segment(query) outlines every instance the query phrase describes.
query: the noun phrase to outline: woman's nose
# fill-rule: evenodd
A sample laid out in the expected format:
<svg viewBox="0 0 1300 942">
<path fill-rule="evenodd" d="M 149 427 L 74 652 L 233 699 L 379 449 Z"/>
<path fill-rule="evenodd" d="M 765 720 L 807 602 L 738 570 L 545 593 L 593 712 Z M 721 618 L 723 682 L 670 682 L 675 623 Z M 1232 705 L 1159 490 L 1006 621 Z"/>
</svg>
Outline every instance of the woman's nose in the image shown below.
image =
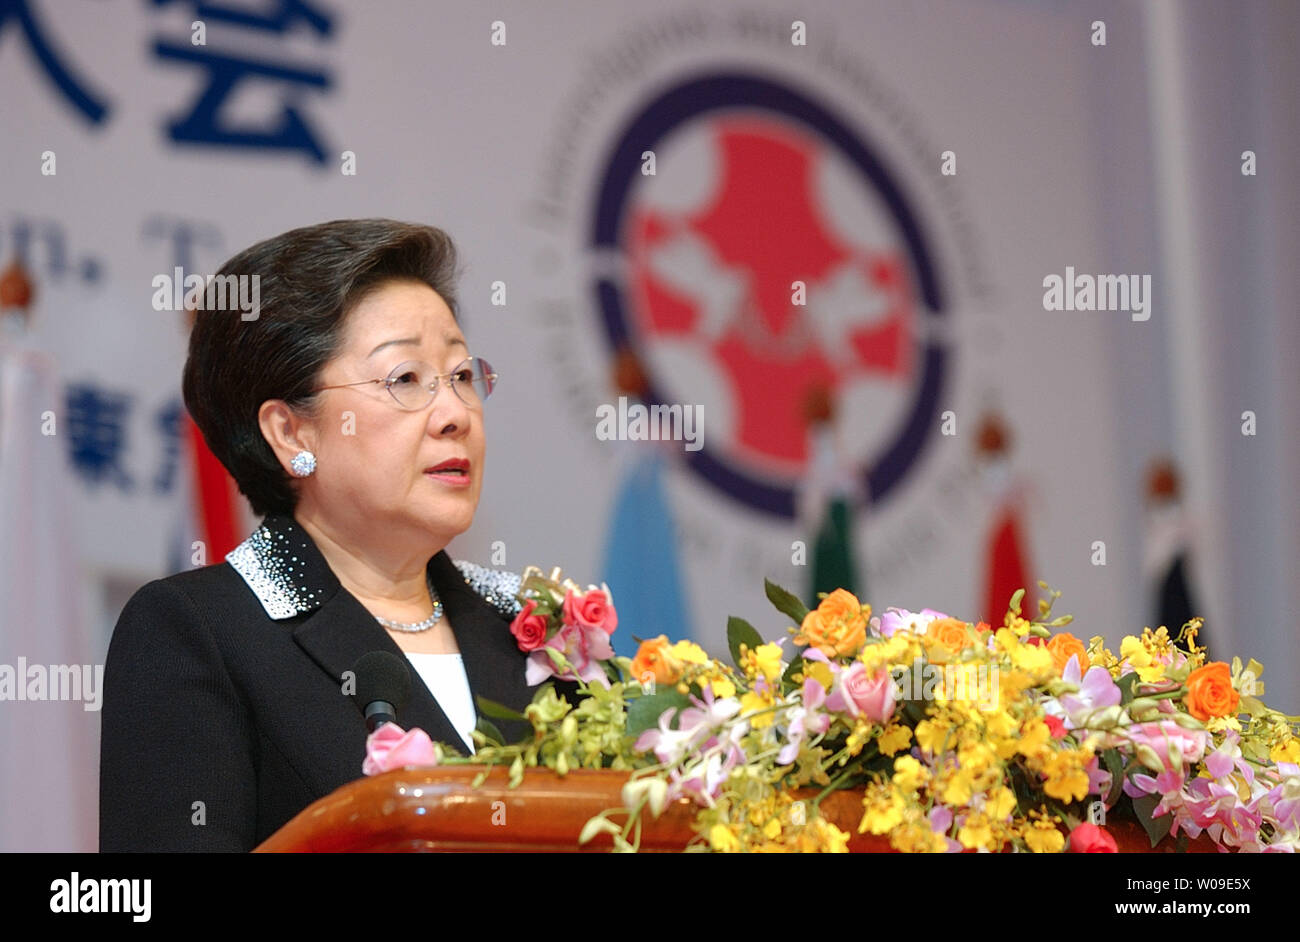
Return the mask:
<svg viewBox="0 0 1300 942">
<path fill-rule="evenodd" d="M 429 418 L 429 430 L 437 434 L 448 435 L 462 433 L 469 429 L 472 418 L 472 412 L 456 393 L 444 380 L 440 385 L 436 393 Z"/>
</svg>

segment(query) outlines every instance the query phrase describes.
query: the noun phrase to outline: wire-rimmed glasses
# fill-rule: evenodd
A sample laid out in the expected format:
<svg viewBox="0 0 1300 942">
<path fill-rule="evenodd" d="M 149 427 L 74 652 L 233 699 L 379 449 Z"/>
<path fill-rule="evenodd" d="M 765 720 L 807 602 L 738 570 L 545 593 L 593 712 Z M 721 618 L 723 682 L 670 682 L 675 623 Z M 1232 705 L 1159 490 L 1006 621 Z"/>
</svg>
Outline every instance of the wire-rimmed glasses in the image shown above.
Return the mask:
<svg viewBox="0 0 1300 942">
<path fill-rule="evenodd" d="M 439 373 L 427 362 L 416 360 L 405 361 L 394 367 L 386 377 L 343 384 L 321 386 L 319 390 L 374 384 L 382 384 L 402 410 L 414 411 L 427 407 L 433 400 L 444 378 L 461 401 L 472 408 L 481 408 L 484 402 L 491 394 L 499 378 L 488 362 L 480 357 L 468 357 L 448 373 Z"/>
</svg>

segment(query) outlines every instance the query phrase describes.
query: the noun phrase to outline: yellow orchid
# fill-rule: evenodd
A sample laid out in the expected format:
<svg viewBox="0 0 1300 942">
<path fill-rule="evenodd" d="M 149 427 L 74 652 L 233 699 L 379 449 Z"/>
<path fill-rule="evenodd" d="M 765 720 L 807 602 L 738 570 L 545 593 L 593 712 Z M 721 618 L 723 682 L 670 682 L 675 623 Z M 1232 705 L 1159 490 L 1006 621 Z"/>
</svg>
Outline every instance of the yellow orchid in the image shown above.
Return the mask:
<svg viewBox="0 0 1300 942">
<path fill-rule="evenodd" d="M 770 684 L 782 675 L 782 650 L 780 645 L 776 643 L 767 643 L 758 647 L 754 653 L 757 668 Z"/>
<path fill-rule="evenodd" d="M 915 792 L 930 779 L 930 773 L 920 762 L 910 755 L 906 755 L 896 759 L 894 765 L 893 783 L 902 793 Z"/>
<path fill-rule="evenodd" d="M 738 851 L 741 846 L 739 841 L 733 831 L 724 824 L 719 823 L 712 826 L 708 834 L 709 842 L 713 850 L 720 852 L 731 852 Z"/>
<path fill-rule="evenodd" d="M 957 839 L 968 849 L 976 849 L 989 846 L 993 838 L 993 834 L 987 817 L 979 812 L 968 817 L 965 823 L 958 831 Z"/>
<path fill-rule="evenodd" d="M 912 738 L 912 730 L 906 726 L 894 724 L 887 727 L 880 735 L 877 740 L 879 750 L 882 754 L 891 756 L 908 747 Z"/>
<path fill-rule="evenodd" d="M 1024 838 L 1027 845 L 1034 853 L 1058 853 L 1064 848 L 1065 838 L 1052 820 L 1039 818 L 1030 826 L 1025 829 Z"/>
</svg>

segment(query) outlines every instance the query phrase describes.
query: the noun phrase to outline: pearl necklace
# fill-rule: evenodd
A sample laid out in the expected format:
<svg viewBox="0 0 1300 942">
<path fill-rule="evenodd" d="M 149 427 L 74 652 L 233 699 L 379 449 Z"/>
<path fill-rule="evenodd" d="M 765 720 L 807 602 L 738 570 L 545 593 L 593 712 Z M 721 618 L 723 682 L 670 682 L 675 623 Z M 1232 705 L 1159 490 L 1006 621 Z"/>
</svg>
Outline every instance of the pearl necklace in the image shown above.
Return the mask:
<svg viewBox="0 0 1300 942">
<path fill-rule="evenodd" d="M 386 619 L 381 616 L 375 615 L 378 622 L 385 627 L 395 631 L 404 632 L 420 632 L 430 629 L 443 617 L 443 606 L 430 577 L 426 579 L 427 583 L 434 606 L 432 615 L 419 623 L 402 623 Z"/>
</svg>

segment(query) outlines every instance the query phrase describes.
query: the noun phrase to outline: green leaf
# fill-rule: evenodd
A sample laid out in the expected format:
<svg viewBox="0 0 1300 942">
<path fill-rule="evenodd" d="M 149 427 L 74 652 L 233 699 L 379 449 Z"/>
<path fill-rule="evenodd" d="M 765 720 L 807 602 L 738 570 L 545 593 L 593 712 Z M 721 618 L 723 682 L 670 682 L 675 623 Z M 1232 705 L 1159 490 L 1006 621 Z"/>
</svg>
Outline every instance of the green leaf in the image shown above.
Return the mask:
<svg viewBox="0 0 1300 942">
<path fill-rule="evenodd" d="M 475 699 L 479 712 L 485 716 L 502 720 L 527 722 L 526 717 L 522 714 L 493 701 L 479 695 Z"/>
<path fill-rule="evenodd" d="M 1104 800 L 1106 806 L 1113 807 L 1118 800 L 1121 793 L 1125 774 L 1121 755 L 1116 748 L 1110 748 L 1102 752 L 1102 758 L 1108 771 L 1111 775 L 1112 781 L 1110 789 Z"/>
<path fill-rule="evenodd" d="M 1138 820 L 1142 825 L 1150 840 L 1153 848 L 1165 837 L 1169 834 L 1174 816 L 1169 812 L 1157 819 L 1152 817 L 1152 812 L 1162 799 L 1160 795 L 1145 795 L 1132 799 L 1132 804 Z"/>
<path fill-rule="evenodd" d="M 745 645 L 752 651 L 757 649 L 763 642 L 761 637 L 753 626 L 744 619 L 734 616 L 729 616 L 727 624 L 727 641 L 733 663 L 738 669 L 742 669 L 740 650 L 741 643 Z"/>
<path fill-rule="evenodd" d="M 765 590 L 767 597 L 778 610 L 792 619 L 796 625 L 801 626 L 809 610 L 800 599 L 785 589 L 765 578 Z"/>
<path fill-rule="evenodd" d="M 489 739 L 494 744 L 503 746 L 506 744 L 504 736 L 497 727 L 493 724 L 484 716 L 479 716 L 476 725 L 476 729 Z"/>
<path fill-rule="evenodd" d="M 1259 698 L 1252 696 L 1240 696 L 1238 712 L 1245 712 L 1253 717 L 1263 715 L 1269 713 L 1269 709 Z"/>
<path fill-rule="evenodd" d="M 642 696 L 630 701 L 627 708 L 626 733 L 633 736 L 638 736 L 647 729 L 657 727 L 660 716 L 668 709 L 675 707 L 681 710 L 691 705 L 688 697 L 673 688 L 647 696 Z"/>
<path fill-rule="evenodd" d="M 781 679 L 782 688 L 783 692 L 791 689 L 796 686 L 793 675 L 797 673 L 803 673 L 805 665 L 802 653 L 798 653 L 792 659 Z"/>
<path fill-rule="evenodd" d="M 1127 706 L 1135 697 L 1135 687 L 1140 680 L 1139 675 L 1135 672 L 1131 672 L 1119 678 L 1117 685 L 1121 692 L 1121 706 Z"/>
</svg>

